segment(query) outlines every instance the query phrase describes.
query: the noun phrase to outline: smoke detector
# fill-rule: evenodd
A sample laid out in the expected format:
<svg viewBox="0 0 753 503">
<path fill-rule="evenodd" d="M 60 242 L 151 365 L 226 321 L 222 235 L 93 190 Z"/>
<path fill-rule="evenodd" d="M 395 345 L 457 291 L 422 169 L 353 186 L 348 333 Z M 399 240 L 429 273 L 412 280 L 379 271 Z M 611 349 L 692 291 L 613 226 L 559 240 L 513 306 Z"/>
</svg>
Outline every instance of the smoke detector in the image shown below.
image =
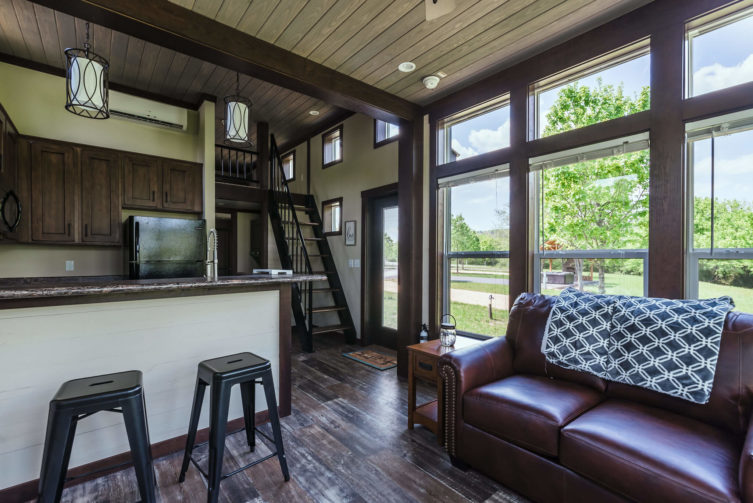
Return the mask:
<svg viewBox="0 0 753 503">
<path fill-rule="evenodd" d="M 430 75 L 423 78 L 422 81 L 424 85 L 427 89 L 432 90 L 436 88 L 438 86 L 440 79 L 437 75 Z"/>
</svg>

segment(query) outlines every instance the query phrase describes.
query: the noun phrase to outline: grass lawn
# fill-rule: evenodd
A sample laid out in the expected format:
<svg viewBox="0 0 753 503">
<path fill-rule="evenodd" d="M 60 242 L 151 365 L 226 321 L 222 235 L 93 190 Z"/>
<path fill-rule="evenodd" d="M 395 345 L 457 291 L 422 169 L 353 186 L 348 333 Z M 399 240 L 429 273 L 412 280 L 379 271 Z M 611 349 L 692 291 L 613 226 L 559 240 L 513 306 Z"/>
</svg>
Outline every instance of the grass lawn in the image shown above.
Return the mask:
<svg viewBox="0 0 753 503">
<path fill-rule="evenodd" d="M 457 281 L 453 281 L 451 284 L 451 288 L 496 294 L 509 294 L 509 286 L 501 284 L 493 284 Z"/>
<path fill-rule="evenodd" d="M 384 292 L 383 309 L 383 326 L 391 328 L 397 329 L 398 294 L 393 292 Z"/>
<path fill-rule="evenodd" d="M 451 302 L 451 313 L 457 320 L 457 330 L 460 330 L 477 334 L 493 336 L 504 336 L 508 321 L 508 311 L 499 309 L 493 309 L 493 320 L 489 319 L 488 307 L 484 306 L 479 306 L 456 302 Z"/>
<path fill-rule="evenodd" d="M 458 273 L 453 267 L 450 271 L 450 275 L 461 276 L 469 276 L 483 278 L 509 278 L 509 273 L 507 272 L 492 273 L 473 271 L 475 270 L 465 270 L 461 269 Z"/>
</svg>

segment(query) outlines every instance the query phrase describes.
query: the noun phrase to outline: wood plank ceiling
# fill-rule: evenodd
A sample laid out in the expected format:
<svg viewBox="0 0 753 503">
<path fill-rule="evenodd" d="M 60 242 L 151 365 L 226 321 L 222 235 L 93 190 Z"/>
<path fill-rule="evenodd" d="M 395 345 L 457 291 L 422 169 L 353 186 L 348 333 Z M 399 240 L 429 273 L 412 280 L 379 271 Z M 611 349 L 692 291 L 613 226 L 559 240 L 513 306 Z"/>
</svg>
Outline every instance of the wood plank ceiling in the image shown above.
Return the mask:
<svg viewBox="0 0 753 503">
<path fill-rule="evenodd" d="M 168 0 L 198 13 L 415 103 L 423 105 L 483 77 L 645 4 L 652 0 L 457 0 L 454 12 L 426 22 L 425 0 Z M 438 72 L 447 74 L 435 91 L 428 91 L 421 83 L 422 77 Z M 410 75 L 397 71 L 398 63 L 412 60 L 418 69 Z"/>
<path fill-rule="evenodd" d="M 455 12 L 426 22 L 424 0 L 169 0 L 174 3 L 403 98 L 422 105 L 511 64 L 645 4 L 651 0 L 457 0 Z M 214 64 L 93 24 L 93 50 L 111 61 L 110 82 L 195 104 L 206 94 L 218 96 L 217 119 L 221 131 L 222 97 L 235 92 L 235 73 Z M 84 38 L 84 21 L 25 0 L 0 0 L 0 61 L 3 54 L 63 70 L 64 48 L 81 46 Z M 241 74 L 241 92 L 254 102 L 253 121 L 266 121 L 281 145 L 299 134 L 301 130 L 326 122 L 343 111 L 317 99 Z M 423 76 L 438 72 L 447 74 L 435 91 L 427 91 L 420 82 Z M 414 61 L 418 70 L 409 74 L 396 71 L 401 61 Z M 313 117 L 307 111 L 318 110 L 321 115 Z"/>
<path fill-rule="evenodd" d="M 91 30 L 93 51 L 110 61 L 110 82 L 191 104 L 197 104 L 205 94 L 218 97 L 216 111 L 218 142 L 222 138 L 223 96 L 235 93 L 236 74 L 224 68 L 92 23 Z M 65 66 L 64 49 L 71 47 L 82 47 L 85 36 L 85 21 L 24 0 L 0 0 L 0 62 L 4 54 L 64 71 Z M 303 129 L 327 122 L 339 109 L 314 98 L 244 75 L 240 75 L 241 94 L 250 98 L 253 102 L 252 121 L 264 121 L 270 123 L 270 129 L 280 145 L 294 137 Z M 321 114 L 315 117 L 308 114 L 308 110 L 318 110 Z M 255 138 L 255 124 L 251 127 Z"/>
</svg>

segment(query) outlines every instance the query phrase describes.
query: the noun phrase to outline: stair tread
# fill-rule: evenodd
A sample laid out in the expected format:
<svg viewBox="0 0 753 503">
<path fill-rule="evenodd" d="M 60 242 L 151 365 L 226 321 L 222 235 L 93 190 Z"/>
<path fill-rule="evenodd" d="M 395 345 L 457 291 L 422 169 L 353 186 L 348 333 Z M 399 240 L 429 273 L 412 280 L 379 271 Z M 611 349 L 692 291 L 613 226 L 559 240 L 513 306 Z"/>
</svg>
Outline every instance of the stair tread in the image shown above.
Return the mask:
<svg viewBox="0 0 753 503">
<path fill-rule="evenodd" d="M 324 238 L 310 237 L 303 237 L 304 241 L 322 241 L 323 239 Z M 296 237 L 287 237 L 284 239 L 294 241 L 299 239 Z"/>
<path fill-rule="evenodd" d="M 309 257 L 328 257 L 331 255 L 327 254 L 308 254 Z"/>
<path fill-rule="evenodd" d="M 342 290 L 338 288 L 313 288 L 312 291 L 314 293 L 329 293 L 338 292 Z"/>
<path fill-rule="evenodd" d="M 329 312 L 340 311 L 344 310 L 347 308 L 344 306 L 333 305 L 331 306 L 324 306 L 316 307 L 312 308 L 312 312 L 317 313 Z"/>
<path fill-rule="evenodd" d="M 351 330 L 353 327 L 349 325 L 333 325 L 329 326 L 325 326 L 315 327 L 311 330 L 313 334 L 317 334 L 331 332 L 342 332 L 347 330 Z"/>
<path fill-rule="evenodd" d="M 298 211 L 302 211 L 311 212 L 315 211 L 315 208 L 310 207 L 302 205 L 293 205 L 294 209 Z"/>
<path fill-rule="evenodd" d="M 322 275 L 329 274 L 333 274 L 336 272 L 334 271 L 312 271 L 312 274 L 317 274 Z"/>
</svg>

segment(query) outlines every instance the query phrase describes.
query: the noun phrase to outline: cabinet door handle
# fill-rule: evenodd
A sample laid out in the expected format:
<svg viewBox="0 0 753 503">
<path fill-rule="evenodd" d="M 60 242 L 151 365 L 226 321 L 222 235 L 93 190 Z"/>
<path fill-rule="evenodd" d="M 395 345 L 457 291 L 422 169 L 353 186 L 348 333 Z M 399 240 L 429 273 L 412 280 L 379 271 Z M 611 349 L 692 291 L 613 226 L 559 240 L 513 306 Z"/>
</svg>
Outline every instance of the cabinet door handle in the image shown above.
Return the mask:
<svg viewBox="0 0 753 503">
<path fill-rule="evenodd" d="M 71 234 L 71 225 L 69 222 L 67 225 L 67 235 L 70 236 Z"/>
<path fill-rule="evenodd" d="M 418 362 L 418 366 L 422 369 L 427 371 L 431 371 L 433 370 L 433 366 L 430 364 L 423 362 Z"/>
<path fill-rule="evenodd" d="M 166 190 L 165 195 L 165 203 L 168 203 L 169 202 L 168 193 Z"/>
<path fill-rule="evenodd" d="M 155 193 L 154 189 L 151 193 L 151 201 L 154 202 L 155 200 Z"/>
<path fill-rule="evenodd" d="M 88 237 L 88 224 L 85 224 L 84 233 L 85 237 Z"/>
</svg>

